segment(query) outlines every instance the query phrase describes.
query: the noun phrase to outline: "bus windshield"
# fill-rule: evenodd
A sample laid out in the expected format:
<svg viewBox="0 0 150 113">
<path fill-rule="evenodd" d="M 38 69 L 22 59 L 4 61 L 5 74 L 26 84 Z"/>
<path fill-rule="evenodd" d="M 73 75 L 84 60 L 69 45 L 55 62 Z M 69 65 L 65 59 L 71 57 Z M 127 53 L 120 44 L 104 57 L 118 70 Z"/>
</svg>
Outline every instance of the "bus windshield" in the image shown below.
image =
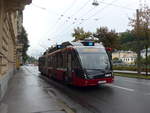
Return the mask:
<svg viewBox="0 0 150 113">
<path fill-rule="evenodd" d="M 81 52 L 80 51 L 79 56 L 81 60 L 82 65 L 84 69 L 98 69 L 109 70 L 110 68 L 110 62 L 107 54 L 106 51 L 101 51 L 103 52 L 98 51 L 100 52 Z"/>
</svg>

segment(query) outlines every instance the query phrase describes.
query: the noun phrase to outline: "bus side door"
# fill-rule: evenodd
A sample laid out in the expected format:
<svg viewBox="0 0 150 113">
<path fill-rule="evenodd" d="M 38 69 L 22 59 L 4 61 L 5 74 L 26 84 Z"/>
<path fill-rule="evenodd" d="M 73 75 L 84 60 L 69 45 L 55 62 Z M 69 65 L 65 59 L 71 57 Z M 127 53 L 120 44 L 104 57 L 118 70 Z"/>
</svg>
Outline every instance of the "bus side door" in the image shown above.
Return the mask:
<svg viewBox="0 0 150 113">
<path fill-rule="evenodd" d="M 68 53 L 67 58 L 67 71 L 69 80 L 71 80 L 72 76 L 72 58 L 71 53 Z"/>
</svg>

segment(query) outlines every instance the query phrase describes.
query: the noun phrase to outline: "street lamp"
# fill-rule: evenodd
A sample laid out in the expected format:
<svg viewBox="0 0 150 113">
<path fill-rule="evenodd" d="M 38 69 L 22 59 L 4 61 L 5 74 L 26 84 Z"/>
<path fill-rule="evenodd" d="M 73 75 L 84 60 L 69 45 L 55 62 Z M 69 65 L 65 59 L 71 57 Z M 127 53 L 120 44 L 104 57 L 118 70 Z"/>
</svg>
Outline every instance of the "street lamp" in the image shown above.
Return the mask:
<svg viewBox="0 0 150 113">
<path fill-rule="evenodd" d="M 93 5 L 94 6 L 98 6 L 99 4 L 97 0 L 93 0 L 92 6 Z"/>
</svg>

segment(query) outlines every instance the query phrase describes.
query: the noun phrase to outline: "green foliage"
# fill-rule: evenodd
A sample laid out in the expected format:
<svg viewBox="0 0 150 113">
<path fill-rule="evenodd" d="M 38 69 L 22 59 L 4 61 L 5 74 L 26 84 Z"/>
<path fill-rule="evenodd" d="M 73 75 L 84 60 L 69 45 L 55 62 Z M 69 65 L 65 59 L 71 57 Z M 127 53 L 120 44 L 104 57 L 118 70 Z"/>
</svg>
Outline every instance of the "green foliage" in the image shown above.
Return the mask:
<svg viewBox="0 0 150 113">
<path fill-rule="evenodd" d="M 134 78 L 147 79 L 149 80 L 150 78 L 150 76 L 146 76 L 141 74 L 134 74 L 122 73 L 114 73 L 115 76 L 120 76 L 125 77 Z"/>
<path fill-rule="evenodd" d="M 146 63 L 150 65 L 150 55 L 149 57 L 148 55 L 147 60 L 146 62 L 146 58 L 141 58 L 141 64 L 145 65 Z"/>
<path fill-rule="evenodd" d="M 133 71 L 137 71 L 137 67 L 135 66 L 113 66 L 113 70 L 124 70 Z M 142 67 L 141 71 L 145 72 L 144 71 L 146 70 L 145 65 L 142 65 Z M 150 66 L 149 64 L 148 70 L 150 73 Z"/>
<path fill-rule="evenodd" d="M 109 47 L 114 49 L 118 49 L 119 47 L 119 38 L 117 33 L 113 30 L 111 30 L 109 31 L 107 27 L 99 27 L 101 28 L 97 28 L 96 33 L 93 34 L 94 37 L 98 38 L 98 42 L 102 42 L 105 47 Z"/>
<path fill-rule="evenodd" d="M 133 28 L 132 32 L 133 31 L 134 32 L 136 40 L 135 39 L 134 44 L 131 44 L 135 46 L 135 49 L 134 47 L 136 54 L 137 52 L 137 60 L 138 58 L 137 62 L 138 72 L 139 74 L 141 70 L 141 63 L 140 54 L 142 49 L 145 48 L 147 50 L 150 45 L 149 43 L 150 43 L 149 35 L 150 31 L 149 33 L 150 29 L 149 31 L 150 25 L 150 8 L 149 10 L 148 6 L 143 5 L 145 6 L 140 8 L 141 9 L 136 10 L 136 18 L 130 19 L 130 24 Z"/>
<path fill-rule="evenodd" d="M 138 44 L 138 48 L 139 46 L 141 51 L 143 48 L 144 50 L 145 41 L 144 43 L 144 38 L 140 37 L 140 44 L 139 44 L 137 42 L 137 38 L 135 34 L 135 31 L 133 30 L 131 31 L 127 30 L 126 32 L 120 33 L 119 37 L 119 41 L 121 46 L 121 50 L 131 50 L 135 52 L 137 52 L 137 48 L 138 50 L 137 45 Z"/>
<path fill-rule="evenodd" d="M 75 39 L 74 41 L 83 40 L 86 38 L 88 38 L 93 34 L 90 32 L 85 32 L 83 28 L 80 28 L 78 27 L 74 29 L 74 33 L 72 33 L 72 36 L 76 38 Z"/>
<path fill-rule="evenodd" d="M 27 62 L 31 64 L 39 62 L 38 61 L 35 57 L 29 56 L 28 56 L 27 61 Z"/>
<path fill-rule="evenodd" d="M 113 66 L 113 69 L 116 70 L 122 70 L 135 71 L 137 70 L 136 66 Z"/>
<path fill-rule="evenodd" d="M 29 45 L 28 37 L 25 29 L 24 28 L 23 26 L 22 31 L 20 36 L 20 40 L 19 40 L 23 45 L 22 53 L 23 57 L 23 63 L 25 63 L 27 61 L 28 57 L 27 52 Z"/>
<path fill-rule="evenodd" d="M 119 65 L 123 64 L 122 60 L 120 60 L 120 59 L 116 57 L 112 59 L 112 63 L 115 65 Z"/>
<path fill-rule="evenodd" d="M 114 60 L 115 61 L 119 60 L 120 59 L 116 57 L 112 59 Z"/>
<path fill-rule="evenodd" d="M 134 44 L 136 39 L 134 33 L 131 31 L 127 30 L 127 31 L 119 34 L 119 37 L 120 47 L 121 45 L 120 49 L 123 50 L 130 50 L 135 51 L 135 48 L 137 48 L 133 46 L 136 44 Z"/>
</svg>

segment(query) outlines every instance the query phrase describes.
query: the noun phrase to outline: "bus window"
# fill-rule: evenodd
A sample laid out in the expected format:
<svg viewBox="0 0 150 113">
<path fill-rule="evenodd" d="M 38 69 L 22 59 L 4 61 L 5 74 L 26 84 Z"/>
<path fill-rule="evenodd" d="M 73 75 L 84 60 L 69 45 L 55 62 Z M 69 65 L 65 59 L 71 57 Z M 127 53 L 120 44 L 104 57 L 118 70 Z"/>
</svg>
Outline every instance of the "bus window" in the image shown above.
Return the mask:
<svg viewBox="0 0 150 113">
<path fill-rule="evenodd" d="M 63 64 L 63 58 L 62 53 L 58 53 L 58 68 L 62 68 Z"/>
<path fill-rule="evenodd" d="M 67 52 L 63 53 L 63 68 L 67 68 L 67 53 L 65 53 Z"/>
<path fill-rule="evenodd" d="M 48 67 L 51 67 L 51 56 L 48 56 Z"/>
<path fill-rule="evenodd" d="M 83 78 L 85 77 L 83 76 L 84 74 L 84 72 L 81 66 L 80 62 L 78 58 L 78 56 L 74 50 L 72 53 L 72 71 L 73 69 L 76 74 L 76 76 Z"/>
<path fill-rule="evenodd" d="M 72 67 L 73 69 L 77 69 L 81 68 L 79 60 L 75 52 L 73 50 L 72 55 Z"/>
<path fill-rule="evenodd" d="M 95 49 L 91 48 L 93 49 L 89 48 L 91 49 L 88 48 L 84 49 L 86 48 L 81 48 L 79 49 L 78 50 L 79 56 L 81 60 L 82 66 L 84 69 L 97 69 L 110 70 L 111 68 L 110 60 L 109 59 L 108 55 L 105 50 L 106 49 L 94 48 Z"/>
<path fill-rule="evenodd" d="M 98 53 L 94 54 L 87 53 L 83 53 L 81 54 L 80 55 L 80 59 L 81 57 L 82 64 L 85 69 L 100 69 L 109 70 L 110 68 L 110 63 L 108 57 L 106 53 L 102 53 L 96 54 Z"/>
</svg>

